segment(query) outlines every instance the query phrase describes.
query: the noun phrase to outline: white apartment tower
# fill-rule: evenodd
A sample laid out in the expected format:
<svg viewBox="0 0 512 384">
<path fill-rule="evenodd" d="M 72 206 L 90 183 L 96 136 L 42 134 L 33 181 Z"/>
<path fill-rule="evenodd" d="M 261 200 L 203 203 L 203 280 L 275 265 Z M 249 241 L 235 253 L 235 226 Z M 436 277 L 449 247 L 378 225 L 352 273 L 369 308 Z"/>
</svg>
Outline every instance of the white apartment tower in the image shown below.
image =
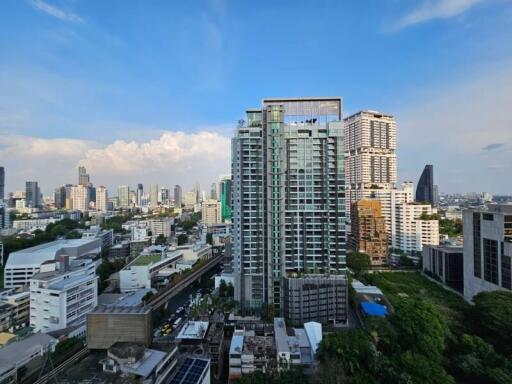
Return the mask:
<svg viewBox="0 0 512 384">
<path fill-rule="evenodd" d="M 360 199 L 372 197 L 373 192 L 385 193 L 396 188 L 397 177 L 396 134 L 396 123 L 393 116 L 370 110 L 365 110 L 356 113 L 344 119 L 345 131 L 345 170 L 346 192 L 346 203 L 347 217 L 350 217 L 350 205 Z"/>
<path fill-rule="evenodd" d="M 108 193 L 106 187 L 102 186 L 100 186 L 96 188 L 96 208 L 98 211 L 105 212 L 107 211 L 108 204 Z"/>
<path fill-rule="evenodd" d="M 72 206 L 73 210 L 77 210 L 82 212 L 89 211 L 89 190 L 87 186 L 80 185 L 76 185 L 71 187 L 71 196 Z"/>
<path fill-rule="evenodd" d="M 437 209 L 433 208 L 430 204 L 412 202 L 397 203 L 395 209 L 395 217 L 393 221 L 395 226 L 392 235 L 392 248 L 400 250 L 406 253 L 411 254 L 422 252 L 424 245 L 439 245 L 439 222 L 437 218 Z"/>
<path fill-rule="evenodd" d="M 221 215 L 221 202 L 213 199 L 209 199 L 201 202 L 202 208 L 202 223 L 207 226 L 211 226 L 222 222 Z"/>
</svg>

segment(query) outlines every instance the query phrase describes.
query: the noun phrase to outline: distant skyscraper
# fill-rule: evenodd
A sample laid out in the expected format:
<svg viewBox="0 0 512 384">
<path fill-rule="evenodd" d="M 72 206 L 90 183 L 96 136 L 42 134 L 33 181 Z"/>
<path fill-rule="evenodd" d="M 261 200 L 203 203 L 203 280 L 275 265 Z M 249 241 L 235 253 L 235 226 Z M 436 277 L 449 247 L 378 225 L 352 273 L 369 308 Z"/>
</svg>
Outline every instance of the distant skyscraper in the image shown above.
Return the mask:
<svg viewBox="0 0 512 384">
<path fill-rule="evenodd" d="M 108 210 L 108 194 L 107 190 L 104 186 L 100 186 L 96 188 L 96 210 L 100 211 L 105 212 Z"/>
<path fill-rule="evenodd" d="M 174 201 L 175 207 L 181 208 L 183 202 L 182 189 L 180 185 L 175 185 L 174 190 Z"/>
<path fill-rule="evenodd" d="M 433 193 L 434 205 L 435 207 L 439 206 L 440 198 L 439 189 L 438 185 L 433 185 Z"/>
<path fill-rule="evenodd" d="M 122 208 L 126 208 L 130 206 L 130 190 L 129 186 L 123 185 L 118 187 L 118 202 L 120 207 Z"/>
<path fill-rule="evenodd" d="M 217 200 L 212 199 L 206 200 L 202 202 L 201 206 L 202 212 L 202 223 L 207 226 L 211 226 L 217 224 L 221 222 L 221 204 Z"/>
<path fill-rule="evenodd" d="M 167 204 L 170 199 L 170 190 L 167 188 L 162 187 L 161 189 L 160 187 L 159 197 L 159 201 L 163 204 Z"/>
<path fill-rule="evenodd" d="M 200 202 L 201 198 L 201 193 L 200 186 L 199 182 L 196 182 L 192 190 L 196 192 L 196 203 Z"/>
<path fill-rule="evenodd" d="M 234 268 L 237 279 L 235 295 L 244 308 L 257 307 L 265 303 L 273 305 L 294 322 L 315 320 L 326 323 L 330 320 L 336 323 L 346 323 L 347 301 L 345 215 L 345 183 L 342 102 L 340 98 L 303 98 L 297 99 L 265 99 L 261 109 L 247 111 L 247 125 L 241 123 L 232 142 L 233 244 Z"/>
<path fill-rule="evenodd" d="M 158 205 L 158 195 L 159 193 L 158 184 L 151 184 L 150 186 L 149 195 L 149 199 L 151 207 L 152 208 L 156 208 Z"/>
<path fill-rule="evenodd" d="M 138 207 L 140 207 L 142 206 L 143 190 L 143 184 L 139 183 L 137 187 L 136 199 L 136 203 Z"/>
<path fill-rule="evenodd" d="M 345 127 L 345 161 L 346 198 L 347 216 L 349 217 L 351 205 L 358 200 L 371 197 L 373 192 L 377 189 L 380 193 L 396 188 L 397 174 L 396 139 L 396 124 L 393 116 L 374 111 L 366 110 L 356 113 L 344 119 Z"/>
<path fill-rule="evenodd" d="M 424 169 L 421 175 L 417 186 L 416 193 L 416 202 L 427 202 L 434 205 L 434 200 L 433 181 L 434 177 L 433 172 L 433 165 L 427 164 Z"/>
<path fill-rule="evenodd" d="M 25 203 L 26 207 L 31 208 L 36 208 L 40 207 L 40 190 L 37 181 L 27 181 L 26 183 L 25 198 Z"/>
<path fill-rule="evenodd" d="M 78 169 L 78 184 L 84 186 L 88 186 L 90 181 L 90 178 L 86 171 L 86 168 L 83 166 L 79 166 Z"/>
<path fill-rule="evenodd" d="M 217 200 L 217 182 L 216 184 L 215 182 L 211 184 L 210 193 L 210 199 Z"/>
<path fill-rule="evenodd" d="M 65 208 L 66 202 L 66 186 L 62 186 L 55 189 L 54 198 L 54 202 L 55 208 L 60 209 L 61 209 Z"/>
<path fill-rule="evenodd" d="M 5 196 L 5 171 L 4 167 L 0 167 L 0 200 L 4 200 Z"/>
<path fill-rule="evenodd" d="M 79 185 L 71 187 L 71 195 L 72 209 L 84 212 L 89 210 L 89 194 L 88 187 L 82 185 Z"/>
<path fill-rule="evenodd" d="M 222 222 L 231 221 L 232 216 L 231 201 L 231 197 L 232 183 L 231 176 L 223 176 L 220 180 L 220 190 L 221 212 Z"/>
</svg>

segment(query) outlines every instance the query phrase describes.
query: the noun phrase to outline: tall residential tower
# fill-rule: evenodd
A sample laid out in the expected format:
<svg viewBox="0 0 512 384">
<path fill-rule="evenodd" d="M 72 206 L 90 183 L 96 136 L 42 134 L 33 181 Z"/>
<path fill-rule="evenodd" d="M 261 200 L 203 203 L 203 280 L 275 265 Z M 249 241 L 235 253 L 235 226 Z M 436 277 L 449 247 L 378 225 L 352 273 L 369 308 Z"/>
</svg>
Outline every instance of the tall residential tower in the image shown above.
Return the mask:
<svg viewBox="0 0 512 384">
<path fill-rule="evenodd" d="M 327 323 L 346 323 L 345 232 L 345 203 L 344 136 L 341 98 L 293 98 L 289 99 L 265 99 L 261 109 L 247 111 L 247 124 L 241 123 L 232 142 L 233 244 L 234 268 L 237 278 L 236 296 L 244 308 L 256 308 L 264 304 L 271 304 L 293 323 L 315 320 Z"/>
</svg>

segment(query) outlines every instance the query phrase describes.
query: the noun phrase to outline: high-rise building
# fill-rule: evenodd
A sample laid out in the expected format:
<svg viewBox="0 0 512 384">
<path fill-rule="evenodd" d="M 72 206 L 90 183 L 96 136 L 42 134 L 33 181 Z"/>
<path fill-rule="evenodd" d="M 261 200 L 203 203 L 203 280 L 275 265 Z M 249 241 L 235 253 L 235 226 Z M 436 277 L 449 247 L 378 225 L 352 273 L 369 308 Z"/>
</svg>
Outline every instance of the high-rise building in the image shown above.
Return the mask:
<svg viewBox="0 0 512 384">
<path fill-rule="evenodd" d="M 105 186 L 100 186 L 96 188 L 96 209 L 97 211 L 106 212 L 108 209 L 108 192 Z"/>
<path fill-rule="evenodd" d="M 388 236 L 385 219 L 381 211 L 381 204 L 380 200 L 374 199 L 363 199 L 353 203 L 351 211 L 351 223 L 352 229 L 350 237 L 350 248 L 355 251 L 364 253 L 370 256 L 371 265 L 381 265 L 386 264 L 388 253 Z"/>
<path fill-rule="evenodd" d="M 149 196 L 149 201 L 152 209 L 158 207 L 158 197 L 159 191 L 158 184 L 152 184 L 150 185 Z"/>
<path fill-rule="evenodd" d="M 433 185 L 433 198 L 434 204 L 433 202 L 434 207 L 438 207 L 440 202 L 440 198 L 439 189 L 438 185 Z"/>
<path fill-rule="evenodd" d="M 223 176 L 220 180 L 220 190 L 221 212 L 221 216 L 222 222 L 230 222 L 232 217 L 231 202 L 231 195 L 232 183 L 231 176 Z"/>
<path fill-rule="evenodd" d="M 167 188 L 162 187 L 161 189 L 160 187 L 159 200 L 162 204 L 168 204 L 168 203 L 170 199 L 170 190 Z"/>
<path fill-rule="evenodd" d="M 434 198 L 433 181 L 434 177 L 433 172 L 433 165 L 427 164 L 424 169 L 420 177 L 416 190 L 416 202 L 429 203 L 434 205 Z"/>
<path fill-rule="evenodd" d="M 181 208 L 183 202 L 182 189 L 180 185 L 175 185 L 174 190 L 174 203 L 175 207 L 180 208 Z"/>
<path fill-rule="evenodd" d="M 4 200 L 5 196 L 5 169 L 4 167 L 0 167 L 0 200 Z"/>
<path fill-rule="evenodd" d="M 139 183 L 137 187 L 136 198 L 136 204 L 139 208 L 140 207 L 142 206 L 143 190 L 143 184 Z"/>
<path fill-rule="evenodd" d="M 86 169 L 84 166 L 79 166 L 78 169 L 78 185 L 87 186 L 89 185 L 90 181 L 89 173 L 88 175 Z"/>
<path fill-rule="evenodd" d="M 199 182 L 196 182 L 193 187 L 192 191 L 195 191 L 196 195 L 196 204 L 200 202 L 201 200 L 201 191 Z"/>
<path fill-rule="evenodd" d="M 358 200 L 370 197 L 374 190 L 389 191 L 396 187 L 397 175 L 396 136 L 396 123 L 393 116 L 374 111 L 364 110 L 345 118 L 345 162 L 346 200 L 347 216 L 349 217 L 351 205 Z"/>
<path fill-rule="evenodd" d="M 54 204 L 56 209 L 61 209 L 65 208 L 66 202 L 66 188 L 65 186 L 61 186 L 57 188 L 56 187 L 54 194 Z"/>
<path fill-rule="evenodd" d="M 81 185 L 71 186 L 71 199 L 72 209 L 84 212 L 89 210 L 89 198 L 88 187 Z"/>
<path fill-rule="evenodd" d="M 123 185 L 118 187 L 118 198 L 119 206 L 122 208 L 128 208 L 130 205 L 130 190 L 129 186 Z"/>
<path fill-rule="evenodd" d="M 217 182 L 216 184 L 215 182 L 211 184 L 210 193 L 210 199 L 216 200 L 218 199 L 217 192 Z"/>
<path fill-rule="evenodd" d="M 40 190 L 37 181 L 27 181 L 26 183 L 25 200 L 26 207 L 31 208 L 36 208 L 40 207 Z"/>
<path fill-rule="evenodd" d="M 512 290 L 512 205 L 500 204 L 489 204 L 484 208 L 464 210 L 463 215 L 464 259 L 464 295 L 466 299 L 471 300 L 473 296 L 483 291 L 491 291 L 501 289 Z"/>
<path fill-rule="evenodd" d="M 396 217 L 394 219 L 395 229 L 392 235 L 392 248 L 397 249 L 409 254 L 422 253 L 424 245 L 439 245 L 439 222 L 437 216 L 437 210 L 427 203 L 408 202 L 396 205 L 395 210 Z"/>
<path fill-rule="evenodd" d="M 185 196 L 185 206 L 188 208 L 193 208 L 198 202 L 198 195 L 196 191 L 194 190 L 187 192 Z"/>
<path fill-rule="evenodd" d="M 11 224 L 10 216 L 6 203 L 2 200 L 0 200 L 0 229 L 10 228 Z M 3 255 L 0 251 L 0 259 Z M 0 261 L 0 265 L 3 265 L 3 261 Z"/>
<path fill-rule="evenodd" d="M 241 123 L 232 142 L 233 243 L 234 268 L 237 279 L 235 294 L 244 307 L 259 307 L 266 302 L 283 311 L 286 304 L 294 301 L 285 294 L 292 294 L 297 290 L 282 288 L 295 286 L 292 281 L 299 276 L 314 276 L 316 288 L 303 297 L 302 306 L 309 307 L 322 288 L 330 285 L 344 304 L 324 307 L 333 323 L 342 323 L 346 322 L 346 284 L 337 284 L 338 280 L 344 280 L 346 271 L 345 198 L 344 189 L 345 183 L 342 102 L 341 98 L 301 98 L 297 99 L 265 99 L 261 109 L 247 111 L 247 125 Z"/>
<path fill-rule="evenodd" d="M 202 213 L 202 223 L 207 226 L 212 226 L 212 225 L 221 223 L 221 204 L 218 200 L 210 199 L 209 200 L 205 200 L 201 203 Z"/>
</svg>

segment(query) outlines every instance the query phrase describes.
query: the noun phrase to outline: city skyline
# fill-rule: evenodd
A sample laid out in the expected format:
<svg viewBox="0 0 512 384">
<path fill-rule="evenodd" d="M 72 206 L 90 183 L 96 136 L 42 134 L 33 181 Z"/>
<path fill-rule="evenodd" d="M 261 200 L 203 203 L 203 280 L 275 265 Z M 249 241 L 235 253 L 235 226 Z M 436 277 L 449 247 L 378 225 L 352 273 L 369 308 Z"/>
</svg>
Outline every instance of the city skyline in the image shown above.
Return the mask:
<svg viewBox="0 0 512 384">
<path fill-rule="evenodd" d="M 59 185 L 75 179 L 76 167 L 84 164 L 97 184 L 112 189 L 124 184 L 155 183 L 190 185 L 197 179 L 205 186 L 212 182 L 208 175 L 229 171 L 229 142 L 244 107 L 268 97 L 341 95 L 344 99 L 345 117 L 362 109 L 378 110 L 396 117 L 400 181 L 417 181 L 425 163 L 436 167 L 436 183 L 443 192 L 486 191 L 503 194 L 510 192 L 512 133 L 508 125 L 507 107 L 512 98 L 512 48 L 508 37 L 512 28 L 510 1 L 447 0 L 403 2 L 399 1 L 374 1 L 369 4 L 328 2 L 324 5 L 282 2 L 267 9 L 266 5 L 224 1 L 140 4 L 120 8 L 113 12 L 110 4 L 99 2 L 43 0 L 4 2 L 0 20 L 4 28 L 4 38 L 0 39 L 0 50 L 5 52 L 0 69 L 0 85 L 5 91 L 0 97 L 0 160 L 6 168 L 6 190 L 22 189 L 26 180 L 38 180 L 38 175 L 51 168 L 47 183 L 40 182 L 45 194 Z M 269 38 L 284 29 L 272 70 L 259 65 L 261 55 L 277 46 Z M 341 65 L 324 67 L 315 57 L 318 50 L 326 53 Z M 248 21 L 249 14 L 266 21 L 264 28 Z M 354 17 L 365 12 L 365 19 Z"/>
</svg>

